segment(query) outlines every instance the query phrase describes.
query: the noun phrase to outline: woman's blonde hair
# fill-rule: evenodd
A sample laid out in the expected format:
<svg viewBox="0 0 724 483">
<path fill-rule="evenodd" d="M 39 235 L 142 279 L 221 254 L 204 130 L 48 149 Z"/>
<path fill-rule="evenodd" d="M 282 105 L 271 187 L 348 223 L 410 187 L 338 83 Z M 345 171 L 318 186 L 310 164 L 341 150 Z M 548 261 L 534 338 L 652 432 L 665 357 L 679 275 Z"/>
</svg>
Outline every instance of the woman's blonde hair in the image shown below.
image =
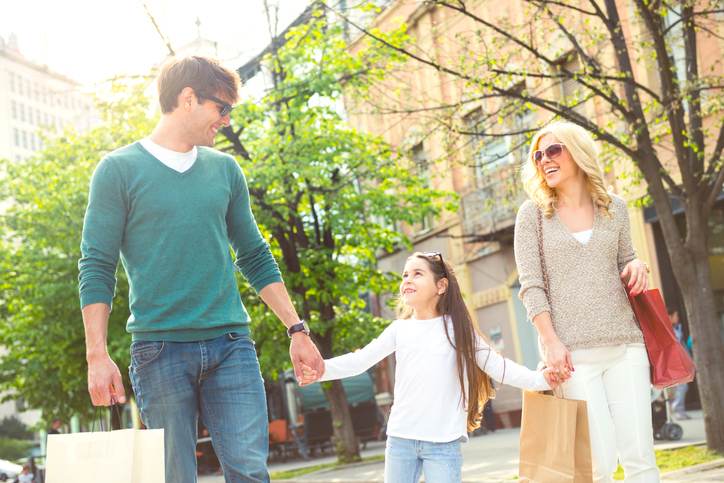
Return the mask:
<svg viewBox="0 0 724 483">
<path fill-rule="evenodd" d="M 588 190 L 596 207 L 605 215 L 609 215 L 609 207 L 612 201 L 611 197 L 604 185 L 603 173 L 598 161 L 598 152 L 594 141 L 590 134 L 583 128 L 570 122 L 559 121 L 546 126 L 536 133 L 532 140 L 527 159 L 523 166 L 522 173 L 523 186 L 530 199 L 540 207 L 546 217 L 551 217 L 554 211 L 557 199 L 556 191 L 548 186 L 542 173 L 534 159 L 534 152 L 539 149 L 540 138 L 548 134 L 553 135 L 568 151 L 572 159 L 585 174 Z"/>
</svg>

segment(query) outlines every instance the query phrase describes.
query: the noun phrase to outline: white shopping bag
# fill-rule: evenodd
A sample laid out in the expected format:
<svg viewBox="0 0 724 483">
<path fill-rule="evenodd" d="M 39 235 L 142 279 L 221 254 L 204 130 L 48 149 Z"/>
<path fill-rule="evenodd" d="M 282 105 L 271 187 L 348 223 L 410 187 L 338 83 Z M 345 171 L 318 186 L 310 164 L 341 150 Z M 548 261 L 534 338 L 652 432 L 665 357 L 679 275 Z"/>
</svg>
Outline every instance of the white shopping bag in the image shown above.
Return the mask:
<svg viewBox="0 0 724 483">
<path fill-rule="evenodd" d="M 48 435 L 46 465 L 46 483 L 165 483 L 164 446 L 164 429 L 127 429 L 112 431 Z"/>
</svg>

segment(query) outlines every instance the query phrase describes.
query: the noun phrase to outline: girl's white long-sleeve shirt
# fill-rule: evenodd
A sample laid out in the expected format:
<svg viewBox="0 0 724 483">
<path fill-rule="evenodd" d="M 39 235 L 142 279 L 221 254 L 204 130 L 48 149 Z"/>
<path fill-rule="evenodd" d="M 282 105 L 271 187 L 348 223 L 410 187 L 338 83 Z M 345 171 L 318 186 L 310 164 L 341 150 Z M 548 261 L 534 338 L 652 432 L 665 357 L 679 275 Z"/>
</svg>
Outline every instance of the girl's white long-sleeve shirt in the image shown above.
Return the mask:
<svg viewBox="0 0 724 483">
<path fill-rule="evenodd" d="M 455 351 L 446 336 L 442 317 L 424 320 L 412 319 L 395 320 L 384 330 L 382 334 L 360 350 L 326 360 L 322 381 L 345 378 L 360 374 L 393 352 L 396 356 L 394 400 L 387 426 L 387 435 L 403 438 L 435 442 L 449 442 L 462 438 L 467 441 L 467 412 L 464 405 L 458 377 Z M 503 357 L 490 347 L 483 339 L 478 337 L 476 358 L 478 366 L 493 379 L 501 383 L 529 390 L 546 390 L 550 388 L 542 373 L 531 370 Z M 446 319 L 449 325 L 450 337 L 454 341 L 452 322 Z"/>
</svg>

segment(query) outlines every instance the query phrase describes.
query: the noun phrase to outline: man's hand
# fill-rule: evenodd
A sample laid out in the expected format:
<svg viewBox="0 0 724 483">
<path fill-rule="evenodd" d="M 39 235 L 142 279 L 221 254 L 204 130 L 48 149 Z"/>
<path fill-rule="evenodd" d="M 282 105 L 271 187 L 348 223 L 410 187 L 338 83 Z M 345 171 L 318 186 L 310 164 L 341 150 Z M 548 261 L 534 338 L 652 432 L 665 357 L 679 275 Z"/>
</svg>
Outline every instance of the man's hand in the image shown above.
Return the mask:
<svg viewBox="0 0 724 483">
<path fill-rule="evenodd" d="M 110 406 L 111 404 L 118 403 L 122 404 L 126 402 L 125 392 L 120 372 L 117 366 L 108 354 L 88 358 L 88 390 L 91 397 L 92 404 L 95 406 Z"/>
<path fill-rule="evenodd" d="M 303 366 L 307 367 L 306 371 L 307 379 L 314 378 L 314 380 L 321 378 L 324 372 L 324 363 L 320 353 L 310 337 L 302 332 L 292 334 L 290 346 L 290 357 L 294 368 L 295 376 L 300 383 L 305 379 L 305 370 L 303 370 Z"/>
</svg>

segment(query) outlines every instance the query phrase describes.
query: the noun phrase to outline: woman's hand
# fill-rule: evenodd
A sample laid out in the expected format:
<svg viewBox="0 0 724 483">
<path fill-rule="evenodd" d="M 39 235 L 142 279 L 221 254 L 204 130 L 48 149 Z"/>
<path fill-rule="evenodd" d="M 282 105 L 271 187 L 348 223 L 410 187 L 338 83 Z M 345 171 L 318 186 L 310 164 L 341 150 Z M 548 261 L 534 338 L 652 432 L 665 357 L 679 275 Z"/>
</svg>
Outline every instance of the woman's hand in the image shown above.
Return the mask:
<svg viewBox="0 0 724 483">
<path fill-rule="evenodd" d="M 565 378 L 560 377 L 558 373 L 554 368 L 546 367 L 542 372 L 544 377 L 546 381 L 549 385 L 551 389 L 555 389 L 562 383 L 569 378 Z"/>
<path fill-rule="evenodd" d="M 620 275 L 626 286 L 628 291 L 631 296 L 635 296 L 645 291 L 648 287 L 648 275 L 649 269 L 645 262 L 639 259 L 635 259 L 627 263 Z"/>
<path fill-rule="evenodd" d="M 544 358 L 547 368 L 552 370 L 561 382 L 568 379 L 574 370 L 570 352 L 562 342 L 557 338 L 547 341 L 542 341 L 544 352 Z"/>
</svg>

